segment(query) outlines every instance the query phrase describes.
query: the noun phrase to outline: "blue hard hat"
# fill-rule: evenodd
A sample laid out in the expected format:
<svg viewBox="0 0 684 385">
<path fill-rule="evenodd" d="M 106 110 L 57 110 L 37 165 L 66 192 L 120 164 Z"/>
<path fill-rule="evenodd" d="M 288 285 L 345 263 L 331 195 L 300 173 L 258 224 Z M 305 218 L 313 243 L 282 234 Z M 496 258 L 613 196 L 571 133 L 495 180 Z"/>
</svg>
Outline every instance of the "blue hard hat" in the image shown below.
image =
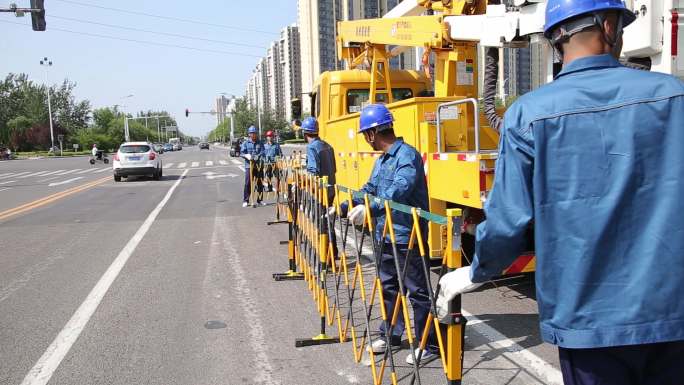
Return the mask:
<svg viewBox="0 0 684 385">
<path fill-rule="evenodd" d="M 360 122 L 359 133 L 369 130 L 376 127 L 387 125 L 392 123 L 394 119 L 391 113 L 384 104 L 370 104 L 363 108 L 360 115 Z"/>
<path fill-rule="evenodd" d="M 317 120 L 313 117 L 307 117 L 302 123 L 301 128 L 304 133 L 309 134 L 317 134 L 319 129 L 318 128 L 318 124 Z"/>
<path fill-rule="evenodd" d="M 248 134 L 257 133 L 258 131 L 256 127 L 252 126 L 251 125 L 248 129 Z"/>
<path fill-rule="evenodd" d="M 625 7 L 623 0 L 548 0 L 546 5 L 545 16 L 544 34 L 548 39 L 551 32 L 562 23 L 577 16 L 590 13 L 612 10 L 621 11 L 623 14 L 623 27 L 625 27 L 633 22 L 637 18 L 633 13 Z"/>
</svg>

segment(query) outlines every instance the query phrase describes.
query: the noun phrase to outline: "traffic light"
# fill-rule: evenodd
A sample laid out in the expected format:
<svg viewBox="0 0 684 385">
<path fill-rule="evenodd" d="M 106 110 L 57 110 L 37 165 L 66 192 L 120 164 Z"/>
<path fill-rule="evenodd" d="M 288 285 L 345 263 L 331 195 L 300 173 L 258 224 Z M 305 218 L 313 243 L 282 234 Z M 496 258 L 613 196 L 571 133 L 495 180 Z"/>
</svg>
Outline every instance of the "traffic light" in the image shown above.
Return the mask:
<svg viewBox="0 0 684 385">
<path fill-rule="evenodd" d="M 185 116 L 188 117 L 189 115 L 189 109 L 186 108 L 185 111 Z"/>
<path fill-rule="evenodd" d="M 35 31 L 46 31 L 46 25 L 44 4 L 44 0 L 31 0 L 30 4 L 32 9 L 38 9 L 39 11 L 31 11 L 32 23 L 32 29 Z"/>
<path fill-rule="evenodd" d="M 291 105 L 292 115 L 292 119 L 297 119 L 295 120 L 301 119 L 301 115 L 302 103 L 301 99 L 297 98 L 293 99 L 292 98 Z"/>
</svg>

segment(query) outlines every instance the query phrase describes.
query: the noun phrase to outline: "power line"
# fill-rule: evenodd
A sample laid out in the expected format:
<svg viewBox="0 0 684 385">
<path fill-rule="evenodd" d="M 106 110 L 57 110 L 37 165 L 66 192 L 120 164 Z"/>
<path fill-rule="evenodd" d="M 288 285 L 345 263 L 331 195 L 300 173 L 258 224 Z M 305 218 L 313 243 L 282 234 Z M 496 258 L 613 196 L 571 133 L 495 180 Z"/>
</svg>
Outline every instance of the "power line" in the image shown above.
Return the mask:
<svg viewBox="0 0 684 385">
<path fill-rule="evenodd" d="M 164 47 L 177 48 L 205 52 L 250 57 L 261 58 L 262 56 L 243 53 L 234 52 L 219 50 L 208 49 L 186 46 L 171 44 L 155 42 L 133 39 L 97 34 L 58 28 L 54 27 L 50 27 L 50 31 L 57 31 L 69 33 L 84 36 L 88 36 L 121 41 L 132 42 L 151 45 Z M 0 20 L 2 23 L 26 26 L 26 24 L 18 22 L 13 22 L 4 20 Z"/>
<path fill-rule="evenodd" d="M 58 1 L 81 6 L 101 9 L 118 12 L 142 16 L 150 17 L 167 20 L 183 22 L 217 27 L 241 31 L 258 33 L 274 35 L 278 35 L 278 33 L 267 31 L 251 29 L 207 22 L 160 15 L 124 9 L 103 6 L 91 4 L 70 0 L 56 0 Z"/>
<path fill-rule="evenodd" d="M 178 37 L 183 38 L 223 44 L 240 46 L 263 49 L 266 49 L 266 47 L 255 45 L 219 40 L 209 39 L 200 37 L 178 34 L 155 31 L 123 26 L 104 23 L 90 21 L 79 19 L 60 16 L 50 15 L 49 18 L 53 18 L 70 21 L 71 21 L 114 28 L 139 32 L 143 32 L 173 37 Z"/>
</svg>

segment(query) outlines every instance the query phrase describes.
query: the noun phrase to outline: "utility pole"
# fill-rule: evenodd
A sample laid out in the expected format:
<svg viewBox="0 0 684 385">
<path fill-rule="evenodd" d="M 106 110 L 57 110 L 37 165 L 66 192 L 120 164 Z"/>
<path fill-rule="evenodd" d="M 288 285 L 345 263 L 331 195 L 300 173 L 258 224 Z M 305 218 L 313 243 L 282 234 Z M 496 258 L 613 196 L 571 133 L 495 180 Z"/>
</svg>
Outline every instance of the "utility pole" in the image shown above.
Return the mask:
<svg viewBox="0 0 684 385">
<path fill-rule="evenodd" d="M 50 128 L 51 144 L 50 150 L 52 151 L 55 147 L 54 140 L 54 134 L 52 117 L 51 106 L 50 90 L 49 79 L 49 74 L 48 76 L 49 69 L 52 65 L 52 61 L 49 61 L 47 57 L 44 57 L 44 59 L 40 61 L 40 65 L 45 67 L 46 79 L 47 101 L 48 101 L 49 123 Z"/>
</svg>

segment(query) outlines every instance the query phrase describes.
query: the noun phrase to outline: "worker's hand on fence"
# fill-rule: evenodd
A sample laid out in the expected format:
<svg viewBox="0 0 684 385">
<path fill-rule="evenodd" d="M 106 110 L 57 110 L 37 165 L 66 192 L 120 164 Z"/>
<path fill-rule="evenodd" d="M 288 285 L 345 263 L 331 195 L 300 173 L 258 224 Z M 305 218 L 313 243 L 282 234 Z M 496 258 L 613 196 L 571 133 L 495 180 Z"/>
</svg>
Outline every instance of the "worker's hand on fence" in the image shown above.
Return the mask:
<svg viewBox="0 0 684 385">
<path fill-rule="evenodd" d="M 436 302 L 437 308 L 437 315 L 440 320 L 445 321 L 448 317 L 448 305 L 450 301 L 460 294 L 474 290 L 481 286 L 483 283 L 473 283 L 470 277 L 471 267 L 467 266 L 455 270 L 442 276 L 439 282 L 440 286 L 440 292 Z"/>
<path fill-rule="evenodd" d="M 351 222 L 355 225 L 359 226 L 363 224 L 366 212 L 366 206 L 362 204 L 356 206 L 349 212 L 348 217 Z"/>
<path fill-rule="evenodd" d="M 335 215 L 336 211 L 335 207 L 334 206 L 330 206 L 327 211 L 327 215 L 330 217 L 333 217 Z"/>
<path fill-rule="evenodd" d="M 251 161 L 252 159 L 252 155 L 250 154 L 245 154 L 242 156 L 246 159 Z"/>
</svg>

